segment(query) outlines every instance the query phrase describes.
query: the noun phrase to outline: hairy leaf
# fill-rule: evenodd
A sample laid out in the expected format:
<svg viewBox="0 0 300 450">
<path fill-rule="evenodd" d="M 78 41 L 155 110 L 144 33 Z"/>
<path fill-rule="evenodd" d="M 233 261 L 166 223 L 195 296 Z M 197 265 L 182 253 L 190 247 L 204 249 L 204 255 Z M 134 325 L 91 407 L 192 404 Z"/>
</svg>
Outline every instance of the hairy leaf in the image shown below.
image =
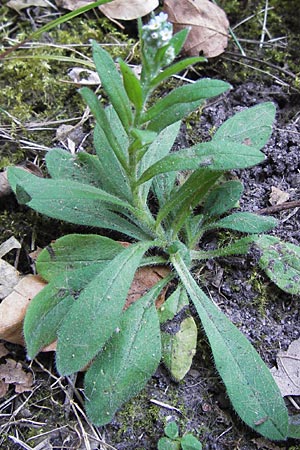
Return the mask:
<svg viewBox="0 0 300 450">
<path fill-rule="evenodd" d="M 219 216 L 223 214 L 233 208 L 236 207 L 239 200 L 243 191 L 243 186 L 241 182 L 235 180 L 231 180 L 223 183 L 213 188 L 207 196 L 203 205 L 202 213 L 210 217 L 215 216 Z"/>
<path fill-rule="evenodd" d="M 230 141 L 246 145 L 252 148 L 261 149 L 267 142 L 271 134 L 276 111 L 274 104 L 270 102 L 266 102 L 244 110 L 236 114 L 225 122 L 217 131 L 214 136 L 213 140 L 218 140 Z"/>
<path fill-rule="evenodd" d="M 229 397 L 235 409 L 241 418 L 252 428 L 271 440 L 286 440 L 288 431 L 288 413 L 280 392 L 269 370 L 254 348 L 246 338 L 205 294 L 198 286 L 177 252 L 171 259 L 198 313 L 212 349 L 216 367 L 224 382 Z"/>
<path fill-rule="evenodd" d="M 260 266 L 275 284 L 284 291 L 291 294 L 300 295 L 300 247 L 290 243 L 283 242 L 279 238 L 272 236 L 261 236 L 256 240 L 256 244 L 262 253 L 259 262 Z"/>
<path fill-rule="evenodd" d="M 103 87 L 120 119 L 126 131 L 128 131 L 130 126 L 132 123 L 132 114 L 130 102 L 120 76 L 117 70 L 114 62 L 110 55 L 104 50 L 93 40 L 93 59 Z"/>
<path fill-rule="evenodd" d="M 143 95 L 142 88 L 140 82 L 130 67 L 119 57 L 118 62 L 122 73 L 123 79 L 123 83 L 128 97 L 138 112 L 142 109 L 143 103 Z"/>
<path fill-rule="evenodd" d="M 182 71 L 191 65 L 195 64 L 199 62 L 206 62 L 207 60 L 203 57 L 190 57 L 192 58 L 187 58 L 179 61 L 170 66 L 165 69 L 154 78 L 151 83 L 151 86 L 156 86 L 165 80 L 174 75 Z"/>
<path fill-rule="evenodd" d="M 118 255 L 93 279 L 79 295 L 58 331 L 57 364 L 58 371 L 62 374 L 70 374 L 79 370 L 84 366 L 100 351 L 119 324 L 123 307 L 135 272 L 145 251 L 149 248 L 149 241 L 130 246 Z"/>
<path fill-rule="evenodd" d="M 247 233 L 259 233 L 266 232 L 272 230 L 276 226 L 278 222 L 275 218 L 271 217 L 262 216 L 255 214 L 247 212 L 236 212 L 225 217 L 207 226 L 206 229 L 223 228 L 242 232 Z"/>
<path fill-rule="evenodd" d="M 163 279 L 145 295 L 127 309 L 124 313 L 117 329 L 103 350 L 96 358 L 85 377 L 85 390 L 87 399 L 86 408 L 89 416 L 96 425 L 103 425 L 111 421 L 115 413 L 123 403 L 139 392 L 153 374 L 159 364 L 161 356 L 161 348 L 159 323 L 155 305 L 155 300 L 166 283 Z"/>
</svg>

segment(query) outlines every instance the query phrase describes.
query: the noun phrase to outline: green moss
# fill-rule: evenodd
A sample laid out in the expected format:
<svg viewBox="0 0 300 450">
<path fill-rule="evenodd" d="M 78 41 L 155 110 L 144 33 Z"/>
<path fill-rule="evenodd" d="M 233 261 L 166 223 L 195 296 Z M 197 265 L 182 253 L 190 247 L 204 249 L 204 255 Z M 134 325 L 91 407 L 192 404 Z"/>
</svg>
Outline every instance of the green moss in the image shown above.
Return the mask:
<svg viewBox="0 0 300 450">
<path fill-rule="evenodd" d="M 266 281 L 263 276 L 260 272 L 254 269 L 249 280 L 249 282 L 252 286 L 253 290 L 257 293 L 257 295 L 253 302 L 258 308 L 259 312 L 261 316 L 265 316 L 266 312 L 266 307 L 268 303 L 270 300 L 270 296 L 268 292 L 268 287 Z"/>
</svg>

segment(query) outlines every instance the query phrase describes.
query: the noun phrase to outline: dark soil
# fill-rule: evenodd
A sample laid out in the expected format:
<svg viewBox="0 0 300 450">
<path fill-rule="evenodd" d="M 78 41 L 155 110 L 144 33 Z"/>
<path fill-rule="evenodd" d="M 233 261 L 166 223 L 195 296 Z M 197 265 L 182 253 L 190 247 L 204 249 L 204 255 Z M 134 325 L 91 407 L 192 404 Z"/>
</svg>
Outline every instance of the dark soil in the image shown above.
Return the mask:
<svg viewBox="0 0 300 450">
<path fill-rule="evenodd" d="M 300 449 L 296 441 L 281 443 L 271 443 L 246 427 L 234 413 L 226 396 L 225 390 L 214 367 L 209 348 L 199 325 L 198 350 L 189 373 L 179 384 L 172 381 L 163 366 L 159 368 L 142 393 L 128 404 L 117 414 L 112 423 L 99 429 L 91 428 L 79 409 L 83 395 L 81 374 L 76 380 L 60 379 L 56 371 L 53 353 L 40 355 L 30 366 L 23 348 L 12 344 L 6 344 L 11 353 L 9 357 L 21 362 L 24 368 L 34 373 L 35 383 L 33 392 L 15 395 L 12 388 L 0 406 L 1 448 L 14 450 L 25 447 L 8 437 L 13 436 L 35 449 L 103 449 L 108 448 L 145 450 L 156 449 L 158 439 L 163 436 L 163 429 L 167 419 L 174 418 L 181 427 L 181 433 L 191 431 L 200 439 L 205 450 L 215 450 Z M 230 93 L 206 105 L 199 121 L 189 123 L 192 129 L 183 126 L 177 142 L 178 148 L 211 138 L 210 133 L 236 112 L 264 101 L 273 101 L 277 108 L 277 119 L 271 139 L 265 149 L 266 159 L 261 165 L 229 175 L 243 181 L 244 191 L 240 206 L 241 210 L 274 215 L 280 221 L 273 234 L 287 241 L 300 245 L 299 213 L 300 201 L 300 94 L 279 84 L 272 84 L 269 79 L 260 80 L 255 76 L 252 81 L 236 84 Z M 258 268 L 257 255 L 254 251 L 246 257 L 221 258 L 215 261 L 208 261 L 195 276 L 205 291 L 248 338 L 253 344 L 269 367 L 276 365 L 276 356 L 279 350 L 286 350 L 291 342 L 300 337 L 299 299 L 280 291 Z M 47 245 L 52 239 L 72 230 L 47 219 L 41 219 L 28 212 L 29 218 L 25 228 L 26 240 L 34 227 L 41 227 L 38 236 L 39 244 Z M 299 201 L 299 205 L 292 203 L 293 207 L 281 208 L 274 212 L 270 208 L 271 187 L 275 187 L 289 194 L 289 202 Z M 11 196 L 0 203 L 1 212 L 23 216 L 24 211 Z M 300 405 L 299 397 L 294 397 L 294 404 L 286 400 L 291 415 L 299 413 Z M 27 250 L 22 257 L 24 272 L 32 271 Z M 216 236 L 208 235 L 203 244 L 208 248 L 216 243 Z M 8 237 L 9 231 L 2 228 L 2 233 Z M 75 382 L 76 390 L 71 389 Z"/>
</svg>

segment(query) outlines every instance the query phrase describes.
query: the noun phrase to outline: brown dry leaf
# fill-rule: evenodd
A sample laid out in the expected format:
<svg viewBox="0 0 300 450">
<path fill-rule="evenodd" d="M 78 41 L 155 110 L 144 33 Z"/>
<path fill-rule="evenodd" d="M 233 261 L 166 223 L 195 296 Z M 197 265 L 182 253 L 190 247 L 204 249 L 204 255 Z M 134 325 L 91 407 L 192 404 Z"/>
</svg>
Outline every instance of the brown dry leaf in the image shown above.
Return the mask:
<svg viewBox="0 0 300 450">
<path fill-rule="evenodd" d="M 289 193 L 283 191 L 273 186 L 271 188 L 271 193 L 269 199 L 269 201 L 272 206 L 277 205 L 284 203 L 289 200 L 290 196 Z"/>
<path fill-rule="evenodd" d="M 3 343 L 0 343 L 0 358 L 4 357 L 5 356 L 10 353 L 8 349 L 7 349 Z"/>
<path fill-rule="evenodd" d="M 19 280 L 19 273 L 12 265 L 5 261 L 1 259 L 4 256 L 12 250 L 21 248 L 20 243 L 12 236 L 0 245 L 0 301 L 1 300 L 11 293 L 14 287 Z"/>
<path fill-rule="evenodd" d="M 21 279 L 10 294 L 0 303 L 0 339 L 10 342 L 24 345 L 23 332 L 22 334 L 23 321 L 27 307 L 30 301 L 46 284 L 39 276 L 31 275 L 27 275 Z"/>
<path fill-rule="evenodd" d="M 110 3 L 99 7 L 102 13 L 109 18 L 124 20 L 132 20 L 137 18 L 142 17 L 148 14 L 159 6 L 159 0 L 115 0 Z"/>
<path fill-rule="evenodd" d="M 296 396 L 300 396 L 300 338 L 291 343 L 287 351 L 283 352 L 279 352 L 276 359 L 277 363 L 278 369 L 274 367 L 270 370 L 281 392 L 282 396 L 290 396 L 288 395 Z"/>
<path fill-rule="evenodd" d="M 165 0 L 164 5 L 164 11 L 169 15 L 169 20 L 173 23 L 174 31 L 176 32 L 187 27 L 191 27 L 188 37 L 183 47 L 185 52 L 189 55 L 196 56 L 201 52 L 208 58 L 214 57 L 220 55 L 228 45 L 228 33 L 229 23 L 225 12 L 219 7 L 207 0 Z"/>
<path fill-rule="evenodd" d="M 10 0 L 6 5 L 6 6 L 16 10 L 18 12 L 23 9 L 26 8 L 33 6 L 48 7 L 49 7 L 49 2 L 48 2 L 45 0 Z"/>
<path fill-rule="evenodd" d="M 3 384 L 4 382 L 7 386 L 12 383 L 15 387 L 15 392 L 20 393 L 32 390 L 33 377 L 31 373 L 24 371 L 21 364 L 11 359 L 7 359 L 6 363 L 0 365 L 0 379 L 2 382 L 2 391 L 6 390 Z"/>
<path fill-rule="evenodd" d="M 103 14 L 112 19 L 128 20 L 132 20 L 150 13 L 152 11 L 160 5 L 158 0 L 115 0 L 110 3 L 98 7 Z M 57 0 L 56 2 L 58 6 L 69 10 L 73 10 L 87 5 L 92 2 L 89 0 Z"/>
</svg>

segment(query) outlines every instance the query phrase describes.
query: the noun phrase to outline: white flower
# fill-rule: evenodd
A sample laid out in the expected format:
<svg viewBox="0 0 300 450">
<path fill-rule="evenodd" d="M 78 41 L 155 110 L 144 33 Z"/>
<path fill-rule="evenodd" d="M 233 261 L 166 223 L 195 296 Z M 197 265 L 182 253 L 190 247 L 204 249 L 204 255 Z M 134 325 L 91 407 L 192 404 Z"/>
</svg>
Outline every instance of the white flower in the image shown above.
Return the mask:
<svg viewBox="0 0 300 450">
<path fill-rule="evenodd" d="M 172 29 L 170 28 L 165 28 L 160 31 L 160 37 L 163 42 L 168 42 L 172 37 Z"/>
</svg>

